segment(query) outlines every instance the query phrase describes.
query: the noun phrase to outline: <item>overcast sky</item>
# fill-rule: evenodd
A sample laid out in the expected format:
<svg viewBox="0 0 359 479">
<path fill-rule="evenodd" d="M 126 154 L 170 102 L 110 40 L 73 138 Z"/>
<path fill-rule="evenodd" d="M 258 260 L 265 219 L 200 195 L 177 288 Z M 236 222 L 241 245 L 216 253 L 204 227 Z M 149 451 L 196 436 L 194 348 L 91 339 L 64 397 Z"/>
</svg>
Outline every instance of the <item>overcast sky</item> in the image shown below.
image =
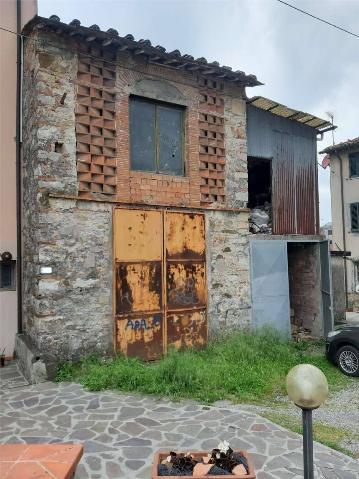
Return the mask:
<svg viewBox="0 0 359 479">
<path fill-rule="evenodd" d="M 359 136 L 359 39 L 344 33 L 298 12 L 274 0 L 48 0 L 39 0 L 39 15 L 46 16 L 56 14 L 66 23 L 77 17 L 85 27 L 96 23 L 103 29 L 116 28 L 122 36 L 130 32 L 138 39 L 150 39 L 154 45 L 163 45 L 170 51 L 176 49 L 197 57 L 205 56 L 210 62 L 216 60 L 225 65 L 256 75 L 266 85 L 247 89 L 247 96 L 263 95 L 297 109 L 312 113 L 324 118 L 327 111 L 334 112 L 334 122 L 339 126 L 335 133 L 336 142 Z M 292 4 L 315 15 L 359 34 L 359 0 L 287 0 Z M 325 170 L 319 167 L 320 203 L 321 224 L 330 221 L 330 209 L 329 169 Z M 327 133 L 323 141 L 318 143 L 318 151 L 332 143 L 331 133 Z"/>
</svg>

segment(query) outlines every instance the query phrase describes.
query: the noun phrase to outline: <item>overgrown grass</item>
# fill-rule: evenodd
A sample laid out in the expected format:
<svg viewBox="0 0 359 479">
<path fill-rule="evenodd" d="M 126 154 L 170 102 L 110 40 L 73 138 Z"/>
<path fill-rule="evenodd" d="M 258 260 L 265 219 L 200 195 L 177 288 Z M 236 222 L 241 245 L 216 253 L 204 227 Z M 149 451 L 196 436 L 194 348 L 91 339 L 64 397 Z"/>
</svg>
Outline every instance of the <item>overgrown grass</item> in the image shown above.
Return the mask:
<svg viewBox="0 0 359 479">
<path fill-rule="evenodd" d="M 341 446 L 340 444 L 343 440 L 348 439 L 349 435 L 348 431 L 336 427 L 330 426 L 314 421 L 313 422 L 313 436 L 314 440 L 323 444 L 331 448 L 344 453 L 350 456 L 354 457 L 354 454 L 349 450 Z M 261 414 L 262 416 L 279 425 L 296 433 L 302 434 L 302 426 L 300 420 L 283 414 L 284 413 L 266 412 Z M 352 439 L 358 439 L 359 435 L 355 435 Z"/>
<path fill-rule="evenodd" d="M 161 360 L 145 364 L 139 360 L 120 356 L 110 360 L 103 360 L 97 357 L 89 357 L 76 364 L 64 363 L 59 366 L 57 381 L 78 381 L 91 391 L 111 389 L 127 392 L 134 392 L 167 396 L 173 399 L 189 398 L 208 403 L 223 399 L 227 399 L 237 402 L 261 402 L 275 399 L 277 395 L 285 392 L 285 377 L 289 369 L 298 363 L 310 363 L 320 368 L 325 374 L 331 387 L 345 386 L 350 380 L 343 375 L 324 358 L 324 344 L 301 342 L 297 343 L 284 340 L 276 333 L 268 330 L 259 334 L 254 334 L 239 332 L 214 340 L 203 350 L 187 350 L 183 352 L 170 351 L 168 355 Z"/>
</svg>

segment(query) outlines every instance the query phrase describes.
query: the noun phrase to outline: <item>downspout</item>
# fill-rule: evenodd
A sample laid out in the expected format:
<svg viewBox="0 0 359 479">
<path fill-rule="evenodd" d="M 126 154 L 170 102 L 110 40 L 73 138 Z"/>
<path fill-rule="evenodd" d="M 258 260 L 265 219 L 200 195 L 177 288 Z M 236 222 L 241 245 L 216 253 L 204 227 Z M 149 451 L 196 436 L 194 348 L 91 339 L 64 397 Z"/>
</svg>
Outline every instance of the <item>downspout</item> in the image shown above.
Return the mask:
<svg viewBox="0 0 359 479">
<path fill-rule="evenodd" d="M 346 251 L 346 247 L 345 224 L 345 212 L 344 203 L 343 180 L 343 170 L 342 159 L 338 153 L 337 152 L 335 153 L 339 161 L 340 171 L 341 198 L 341 203 L 342 225 L 342 229 L 343 245 L 344 255 Z M 347 264 L 345 256 L 343 256 L 344 264 L 344 285 L 345 291 L 346 311 L 348 308 L 348 302 L 347 279 Z"/>
<path fill-rule="evenodd" d="M 19 334 L 22 333 L 23 328 L 22 313 L 22 237 L 21 233 L 22 225 L 22 220 L 21 216 L 22 212 L 21 203 L 22 194 L 21 181 L 21 163 L 22 127 L 22 37 L 20 34 L 22 25 L 21 18 L 21 0 L 16 0 L 17 16 L 17 70 L 16 93 L 16 205 L 17 227 L 17 330 Z"/>
</svg>

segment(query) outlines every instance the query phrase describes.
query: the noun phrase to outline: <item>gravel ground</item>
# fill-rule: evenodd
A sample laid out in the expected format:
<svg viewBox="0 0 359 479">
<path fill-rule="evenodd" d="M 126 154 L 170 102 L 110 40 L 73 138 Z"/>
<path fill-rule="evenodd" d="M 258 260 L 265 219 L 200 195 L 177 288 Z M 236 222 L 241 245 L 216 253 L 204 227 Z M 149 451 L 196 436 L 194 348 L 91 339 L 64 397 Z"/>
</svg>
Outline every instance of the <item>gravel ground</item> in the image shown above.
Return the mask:
<svg viewBox="0 0 359 479">
<path fill-rule="evenodd" d="M 355 457 L 359 458 L 359 379 L 354 379 L 351 386 L 343 390 L 331 394 L 325 404 L 313 412 L 313 421 L 344 430 L 347 432 L 347 438 L 340 443 L 340 445 L 353 453 Z M 301 420 L 301 413 L 300 409 L 293 405 L 288 398 L 277 398 L 281 401 L 272 406 L 250 405 L 243 405 L 243 409 L 253 411 L 259 414 L 264 413 L 278 413 Z"/>
</svg>

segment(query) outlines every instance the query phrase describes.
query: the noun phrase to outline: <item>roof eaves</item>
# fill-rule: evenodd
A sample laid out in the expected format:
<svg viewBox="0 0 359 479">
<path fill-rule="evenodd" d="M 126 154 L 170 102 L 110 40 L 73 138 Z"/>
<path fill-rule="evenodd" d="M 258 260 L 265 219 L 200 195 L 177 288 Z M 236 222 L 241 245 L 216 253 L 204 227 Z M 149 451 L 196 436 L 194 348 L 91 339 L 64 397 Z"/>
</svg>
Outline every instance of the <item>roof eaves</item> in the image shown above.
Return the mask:
<svg viewBox="0 0 359 479">
<path fill-rule="evenodd" d="M 311 114 L 290 108 L 273 100 L 260 96 L 255 96 L 248 99 L 247 102 L 255 107 L 285 119 L 291 120 L 308 127 L 315 129 L 319 133 L 321 133 L 338 128 L 327 120 L 322 119 Z"/>
<path fill-rule="evenodd" d="M 198 71 L 203 75 L 210 75 L 211 77 L 221 79 L 225 81 L 234 82 L 242 86 L 251 87 L 263 84 L 257 80 L 256 75 L 248 74 L 238 70 L 234 72 L 231 67 L 225 66 L 220 66 L 218 62 L 209 62 L 203 57 L 196 59 L 192 56 L 186 54 L 182 55 L 178 49 L 168 53 L 162 45 L 153 46 L 149 40 L 142 40 L 136 41 L 132 35 L 127 35 L 123 37 L 119 36 L 117 30 L 111 28 L 106 31 L 102 31 L 98 25 L 93 25 L 89 27 L 82 26 L 79 20 L 74 20 L 68 24 L 61 22 L 58 16 L 54 15 L 49 18 L 39 16 L 35 16 L 23 29 L 24 34 L 31 32 L 34 27 L 43 25 L 52 29 L 57 33 L 66 33 L 73 37 L 82 37 L 88 42 L 99 41 L 103 47 L 111 45 L 115 47 L 119 47 L 123 50 L 127 50 L 136 55 L 141 55 L 147 57 L 149 62 L 161 66 L 192 71 Z"/>
<path fill-rule="evenodd" d="M 339 143 L 335 145 L 329 146 L 321 151 L 320 150 L 320 154 L 329 153 L 333 153 L 344 150 L 350 150 L 353 148 L 359 148 L 359 137 L 352 139 L 348 139 L 347 141 Z"/>
</svg>

